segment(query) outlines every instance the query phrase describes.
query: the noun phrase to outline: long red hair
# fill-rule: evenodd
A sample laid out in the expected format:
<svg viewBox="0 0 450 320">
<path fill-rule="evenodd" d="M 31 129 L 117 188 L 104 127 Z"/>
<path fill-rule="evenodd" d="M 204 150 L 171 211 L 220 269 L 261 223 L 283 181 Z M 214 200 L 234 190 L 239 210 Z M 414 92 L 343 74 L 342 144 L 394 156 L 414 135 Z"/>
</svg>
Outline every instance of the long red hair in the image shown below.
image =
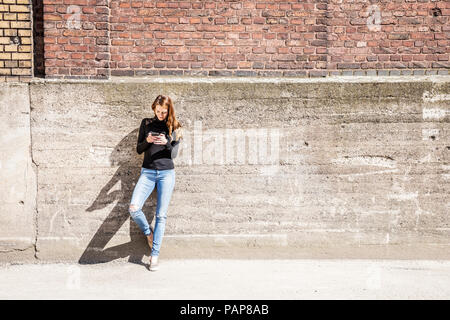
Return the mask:
<svg viewBox="0 0 450 320">
<path fill-rule="evenodd" d="M 172 137 L 172 131 L 176 131 L 176 136 L 175 140 L 180 140 L 178 139 L 182 138 L 181 130 L 176 130 L 178 129 L 182 127 L 181 123 L 176 119 L 175 108 L 174 110 L 173 103 L 170 97 L 162 95 L 158 95 L 152 104 L 152 109 L 155 113 L 155 110 L 157 105 L 168 108 L 168 114 L 166 120 L 166 124 L 169 130 L 169 136 Z"/>
</svg>

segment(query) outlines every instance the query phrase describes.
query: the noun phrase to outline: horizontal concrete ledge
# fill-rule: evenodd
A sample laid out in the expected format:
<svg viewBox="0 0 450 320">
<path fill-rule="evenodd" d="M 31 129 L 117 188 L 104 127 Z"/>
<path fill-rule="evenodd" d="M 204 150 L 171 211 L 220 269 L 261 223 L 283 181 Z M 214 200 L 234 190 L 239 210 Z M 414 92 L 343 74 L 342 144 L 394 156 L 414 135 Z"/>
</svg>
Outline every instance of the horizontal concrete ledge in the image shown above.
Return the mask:
<svg viewBox="0 0 450 320">
<path fill-rule="evenodd" d="M 0 87 L 6 88 L 19 87 L 25 87 L 25 89 L 28 85 L 29 87 L 29 83 L 21 82 L 0 82 Z"/>
<path fill-rule="evenodd" d="M 169 238 L 165 238 L 165 247 L 159 257 L 166 259 L 227 259 L 250 260 L 283 259 L 327 259 L 332 260 L 341 259 L 364 260 L 370 259 L 391 260 L 435 260 L 450 261 L 449 245 L 440 244 L 382 245 L 366 245 L 356 246 L 352 245 L 296 247 L 286 246 L 260 246 L 250 247 L 217 245 L 206 245 L 200 241 L 189 241 L 181 242 L 179 238 L 175 241 Z M 68 262 L 72 263 L 78 261 L 81 255 L 74 255 L 73 251 L 65 251 L 62 247 L 56 248 L 50 243 L 43 243 L 44 254 L 39 254 L 40 258 L 36 259 L 31 248 L 25 251 L 4 253 L 0 255 L 0 264 L 11 263 L 23 263 Z M 106 250 L 108 254 L 99 259 L 91 259 L 79 262 L 83 264 L 92 264 L 106 262 L 120 262 L 133 261 L 133 254 L 116 256 L 115 252 Z M 149 249 L 148 252 L 135 261 L 146 261 L 149 257 Z M 86 252 L 95 256 L 103 250 L 92 249 Z"/>
<path fill-rule="evenodd" d="M 358 242 L 354 243 L 354 234 L 343 233 L 309 232 L 302 234 L 286 234 L 280 233 L 274 234 L 169 234 L 165 235 L 160 256 L 166 259 L 315 259 L 413 259 L 450 260 L 448 237 L 446 234 L 432 236 L 428 235 L 418 236 L 410 233 L 400 234 L 395 237 L 399 241 L 385 242 L 375 234 L 366 232 L 364 237 Z M 72 237 L 41 237 L 38 241 L 38 251 L 37 256 L 40 261 L 69 262 L 79 261 L 84 264 L 118 261 L 142 261 L 151 253 L 144 236 L 131 237 L 117 234 L 112 238 L 99 236 L 88 244 L 87 239 Z"/>
<path fill-rule="evenodd" d="M 107 80 L 91 79 L 51 79 L 35 78 L 29 82 L 32 84 L 43 83 L 337 83 L 381 83 L 386 82 L 390 83 L 395 82 L 450 82 L 450 75 L 431 75 L 419 76 L 337 76 L 322 78 L 286 77 L 205 77 L 197 76 L 193 77 L 187 76 L 156 76 L 134 77 L 113 77 Z"/>
<path fill-rule="evenodd" d="M 160 255 L 167 259 L 242 259 L 246 260 L 251 259 L 354 259 L 376 259 L 399 260 L 450 260 L 450 253 L 444 253 L 449 245 L 376 245 L 348 246 L 305 247 L 257 247 L 253 248 L 233 247 L 205 247 L 194 249 L 190 246 L 173 246 Z"/>
</svg>

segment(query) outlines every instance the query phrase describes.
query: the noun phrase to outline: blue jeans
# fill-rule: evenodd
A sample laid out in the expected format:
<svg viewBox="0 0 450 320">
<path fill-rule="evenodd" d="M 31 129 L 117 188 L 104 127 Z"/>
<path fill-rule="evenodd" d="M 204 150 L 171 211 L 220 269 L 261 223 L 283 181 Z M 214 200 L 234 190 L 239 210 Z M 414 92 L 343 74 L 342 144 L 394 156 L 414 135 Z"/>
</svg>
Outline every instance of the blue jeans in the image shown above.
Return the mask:
<svg viewBox="0 0 450 320">
<path fill-rule="evenodd" d="M 157 187 L 157 196 L 156 219 L 151 256 L 158 256 L 164 234 L 168 208 L 175 183 L 175 169 L 161 170 L 148 169 L 142 167 L 140 176 L 133 192 L 129 208 L 129 213 L 133 219 L 146 236 L 151 235 L 151 230 L 147 220 L 142 210 L 143 205 L 152 192 L 155 186 Z"/>
</svg>

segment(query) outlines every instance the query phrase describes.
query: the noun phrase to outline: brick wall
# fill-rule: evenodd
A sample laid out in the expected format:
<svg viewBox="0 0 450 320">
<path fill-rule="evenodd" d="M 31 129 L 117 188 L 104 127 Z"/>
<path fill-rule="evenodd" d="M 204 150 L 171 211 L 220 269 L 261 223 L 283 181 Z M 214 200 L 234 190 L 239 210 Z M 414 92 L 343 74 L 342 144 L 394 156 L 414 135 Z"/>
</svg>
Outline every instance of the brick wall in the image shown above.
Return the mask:
<svg viewBox="0 0 450 320">
<path fill-rule="evenodd" d="M 108 0 L 43 0 L 44 40 L 45 76 L 49 78 L 60 77 L 108 78 L 109 45 L 108 28 L 109 13 Z"/>
<path fill-rule="evenodd" d="M 450 11 L 450 1 L 407 0 L 365 1 L 331 0 L 328 5 L 330 33 L 329 38 L 329 57 L 328 70 L 345 70 L 394 69 L 398 70 L 415 69 L 446 69 L 450 67 L 449 61 L 450 29 L 449 19 Z"/>
<path fill-rule="evenodd" d="M 414 0 L 316 0 L 294 1 L 146 1 L 100 0 L 33 0 L 34 40 L 34 74 L 51 78 L 91 78 L 106 79 L 112 76 L 173 75 L 228 75 L 325 76 L 339 74 L 363 75 L 430 74 L 448 74 L 450 67 L 450 23 L 450 1 Z M 30 75 L 29 38 L 30 23 L 29 0 L 0 0 L 2 39 L 1 64 L 2 76 L 24 77 Z M 13 45 L 10 35 L 19 33 L 22 45 Z"/>
<path fill-rule="evenodd" d="M 173 2 L 141 1 L 127 1 L 111 0 L 110 36 L 111 40 L 111 75 L 167 74 L 196 74 L 213 75 L 246 74 L 250 72 L 269 72 L 273 70 L 303 70 L 307 69 L 320 70 L 326 68 L 326 2 L 309 0 L 300 3 L 289 1 L 268 2 L 254 1 L 212 1 L 208 2 L 196 1 Z"/>
<path fill-rule="evenodd" d="M 30 81 L 32 74 L 32 53 L 31 32 L 32 28 L 31 21 L 31 9 L 30 0 L 0 0 L 0 81 Z"/>
</svg>

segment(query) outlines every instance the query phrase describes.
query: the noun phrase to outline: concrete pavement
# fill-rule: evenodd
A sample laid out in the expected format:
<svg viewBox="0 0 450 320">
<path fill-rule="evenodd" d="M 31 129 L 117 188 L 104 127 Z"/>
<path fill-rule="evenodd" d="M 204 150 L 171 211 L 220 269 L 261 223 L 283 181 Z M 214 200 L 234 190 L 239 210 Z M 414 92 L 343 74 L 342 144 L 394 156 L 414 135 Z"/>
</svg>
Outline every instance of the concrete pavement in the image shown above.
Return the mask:
<svg viewBox="0 0 450 320">
<path fill-rule="evenodd" d="M 446 260 L 330 260 L 323 259 L 269 260 L 202 259 L 194 260 L 160 259 L 161 269 L 156 272 L 149 272 L 145 265 L 134 263 L 114 262 L 87 265 L 75 264 L 4 264 L 0 266 L 0 299 L 287 299 L 450 299 L 450 261 Z"/>
</svg>

